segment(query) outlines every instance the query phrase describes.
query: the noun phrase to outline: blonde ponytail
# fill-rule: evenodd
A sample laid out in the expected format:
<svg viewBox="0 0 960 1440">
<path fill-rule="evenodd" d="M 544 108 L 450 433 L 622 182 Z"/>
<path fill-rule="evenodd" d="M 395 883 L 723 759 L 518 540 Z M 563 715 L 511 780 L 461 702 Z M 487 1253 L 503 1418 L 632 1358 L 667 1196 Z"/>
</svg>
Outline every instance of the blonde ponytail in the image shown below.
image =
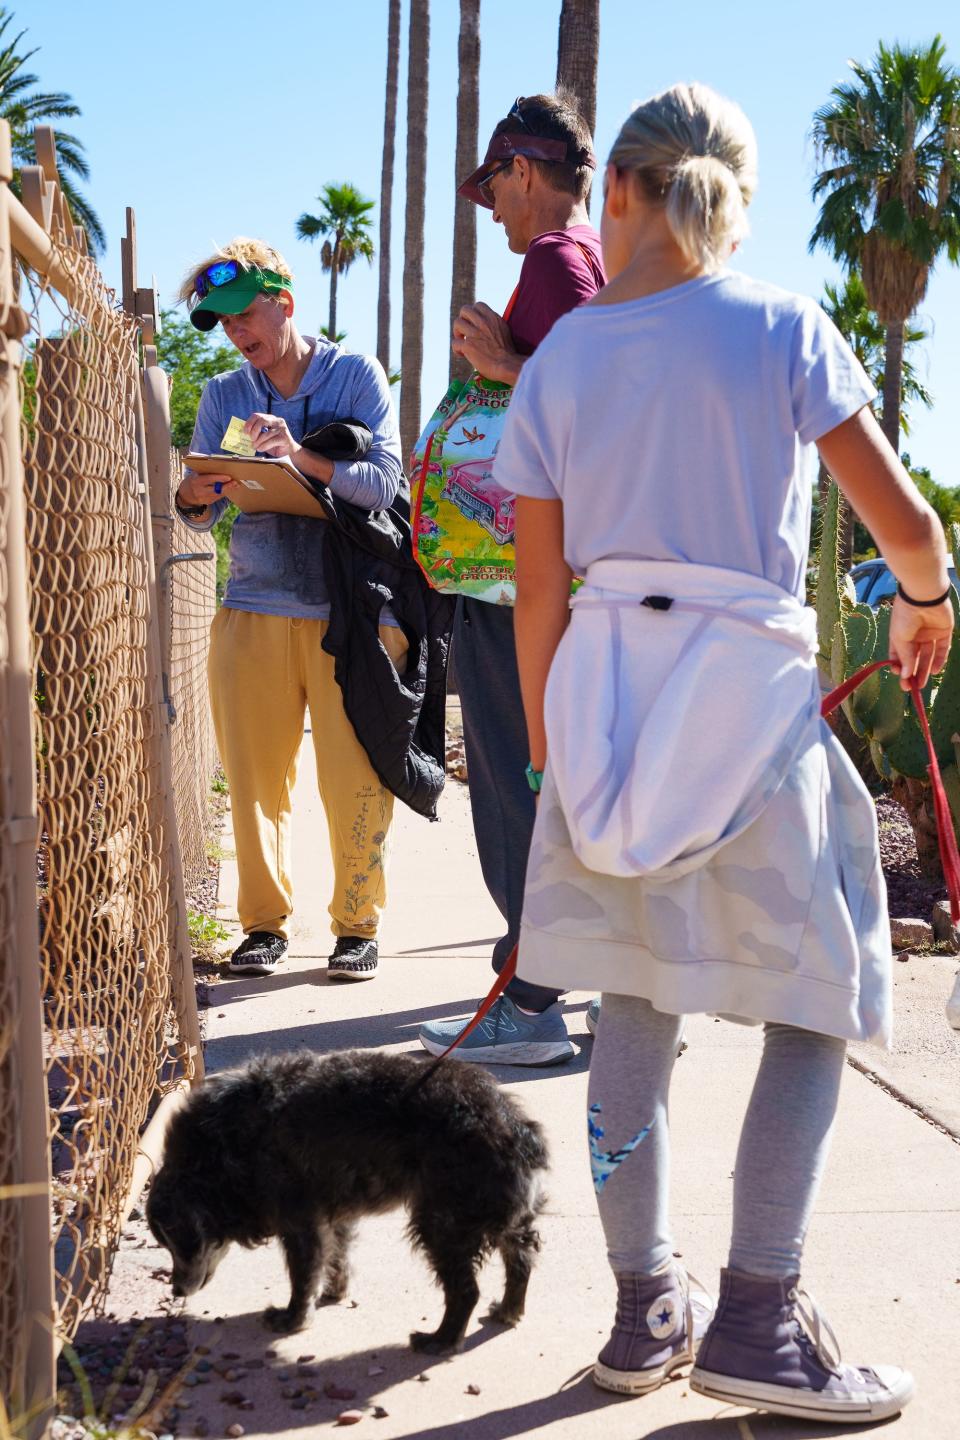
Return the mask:
<svg viewBox="0 0 960 1440">
<path fill-rule="evenodd" d="M 718 269 L 748 232 L 746 208 L 756 187 L 756 141 L 751 127 L 741 109 L 704 85 L 677 85 L 638 106 L 624 124 L 608 158 L 616 167 L 636 171 L 647 195 L 664 204 L 669 227 L 684 254 L 708 271 Z"/>
</svg>

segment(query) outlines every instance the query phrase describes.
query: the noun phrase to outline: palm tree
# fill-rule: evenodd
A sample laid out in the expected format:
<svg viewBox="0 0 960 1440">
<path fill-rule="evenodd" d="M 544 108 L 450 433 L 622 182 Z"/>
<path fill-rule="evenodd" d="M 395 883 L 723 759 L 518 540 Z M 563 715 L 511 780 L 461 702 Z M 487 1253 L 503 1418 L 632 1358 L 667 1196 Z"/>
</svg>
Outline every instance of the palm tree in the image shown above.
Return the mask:
<svg viewBox="0 0 960 1440">
<path fill-rule="evenodd" d="M 32 90 L 39 78 L 23 68 L 37 52 L 37 47 L 22 54 L 17 50 L 25 35 L 25 29 L 8 40 L 7 32 L 14 18 L 5 6 L 0 6 L 0 114 L 10 125 L 14 173 L 11 189 L 20 196 L 20 172 L 23 166 L 37 163 L 33 143 L 33 126 L 79 116 L 80 108 L 67 93 L 37 93 Z M 72 134 L 57 131 L 57 150 L 60 172 L 60 187 L 73 219 L 85 229 L 91 251 L 102 252 L 106 246 L 106 237 L 99 217 L 75 186 L 72 176 L 89 179 L 89 169 L 82 143 Z"/>
<path fill-rule="evenodd" d="M 953 264 L 960 260 L 960 74 L 945 62 L 945 46 L 938 35 L 923 49 L 880 46 L 871 68 L 851 61 L 855 82 L 834 86 L 830 101 L 814 115 L 813 136 L 822 169 L 813 184 L 813 197 L 822 199 L 820 215 L 810 240 L 810 250 L 820 244 L 845 264 L 859 266 L 869 303 L 885 328 L 882 425 L 890 443 L 899 451 L 901 390 L 906 321 L 924 299 L 932 267 L 943 252 Z"/>
<path fill-rule="evenodd" d="M 858 271 L 852 269 L 844 278 L 842 285 L 825 284 L 824 310 L 847 340 L 877 390 L 883 393 L 885 366 L 885 327 L 870 306 L 864 282 Z M 905 328 L 899 413 L 901 435 L 910 436 L 909 410 L 912 403 L 917 402 L 929 409 L 934 399 L 921 381 L 907 349 L 928 338 L 929 332 L 915 324 Z"/>
<path fill-rule="evenodd" d="M 401 362 L 400 429 L 404 460 L 408 460 L 419 433 L 423 347 L 423 279 L 429 56 L 429 0 L 410 0 L 407 96 L 406 194 Z"/>
<path fill-rule="evenodd" d="M 339 275 L 346 272 L 358 257 L 366 258 L 371 264 L 375 251 L 369 234 L 370 224 L 369 213 L 375 202 L 365 199 L 351 183 L 345 182 L 339 185 L 330 183 L 324 186 L 318 198 L 323 207 L 319 215 L 303 213 L 296 222 L 297 236 L 311 241 L 320 235 L 327 237 L 321 249 L 322 271 L 331 273 L 329 321 L 326 333 L 332 341 L 337 335 L 337 284 Z"/>
<path fill-rule="evenodd" d="M 556 80 L 558 88 L 562 85 L 572 92 L 592 135 L 596 124 L 596 103 L 600 21 L 599 14 L 600 0 L 562 0 L 559 24 L 557 73 Z"/>
<path fill-rule="evenodd" d="M 456 177 L 460 181 L 477 167 L 479 111 L 480 22 L 480 0 L 460 0 L 460 25 L 458 49 L 459 86 L 457 104 Z M 450 328 L 462 307 L 473 302 L 476 297 L 477 212 L 474 204 L 457 195 L 455 202 Z M 451 351 L 450 378 L 467 379 L 471 369 L 469 362 Z"/>
<path fill-rule="evenodd" d="M 825 285 L 824 310 L 847 340 L 877 390 L 883 392 L 886 357 L 885 328 L 869 304 L 865 285 L 858 271 L 852 269 L 845 277 L 842 285 Z M 932 404 L 932 397 L 920 380 L 907 348 L 926 339 L 929 332 L 915 325 L 905 329 L 899 412 L 900 428 L 903 435 L 909 435 L 909 405 L 915 401 L 929 408 Z M 865 549 L 872 541 L 861 524 L 859 536 L 854 529 L 860 522 L 841 493 L 840 500 L 841 558 L 848 567 L 852 563 L 853 551 Z M 826 502 L 830 477 L 821 459 L 817 484 L 822 515 Z"/>
<path fill-rule="evenodd" d="M 377 321 L 377 357 L 387 374 L 390 367 L 390 331 L 391 317 L 390 284 L 392 200 L 394 167 L 400 36 L 401 0 L 389 0 L 387 51 L 387 66 L 379 230 L 379 283 Z"/>
</svg>

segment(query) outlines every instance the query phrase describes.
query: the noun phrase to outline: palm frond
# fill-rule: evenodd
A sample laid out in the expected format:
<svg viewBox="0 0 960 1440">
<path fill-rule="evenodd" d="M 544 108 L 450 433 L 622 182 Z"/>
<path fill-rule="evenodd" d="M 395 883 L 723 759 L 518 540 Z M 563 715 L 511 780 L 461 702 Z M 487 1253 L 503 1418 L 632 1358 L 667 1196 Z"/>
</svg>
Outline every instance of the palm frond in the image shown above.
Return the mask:
<svg viewBox="0 0 960 1440">
<path fill-rule="evenodd" d="M 38 52 L 38 46 L 25 51 L 20 48 L 27 32 L 23 29 L 7 40 L 7 32 L 13 20 L 12 13 L 4 6 L 0 6 L 0 98 L 0 116 L 9 122 L 14 169 L 13 188 L 19 194 L 19 171 L 23 166 L 36 163 L 32 129 L 35 125 L 79 117 L 81 109 L 67 92 L 37 92 L 38 76 L 25 69 L 27 64 Z M 63 194 L 74 219 L 86 229 L 92 251 L 102 251 L 106 244 L 106 236 L 98 216 L 89 203 L 77 190 L 71 177 L 89 179 L 89 168 L 81 141 L 74 135 L 65 132 L 57 135 L 58 163 Z"/>
<path fill-rule="evenodd" d="M 296 230 L 298 238 L 311 240 L 322 234 L 326 233 L 325 224 L 322 218 L 303 212 L 296 222 Z"/>
<path fill-rule="evenodd" d="M 374 207 L 374 202 L 365 199 L 351 183 L 345 182 L 340 185 L 329 183 L 323 187 L 318 199 L 322 207 L 317 215 L 302 215 L 297 223 L 297 232 L 300 238 L 312 239 L 319 235 L 336 235 L 340 240 L 347 239 L 355 242 L 368 233 L 371 222 L 368 214 Z"/>
<path fill-rule="evenodd" d="M 21 70 L 22 58 L 5 54 L 0 58 L 0 104 L 13 103 L 24 90 L 28 90 L 38 82 L 38 76 Z"/>
<path fill-rule="evenodd" d="M 860 265 L 872 307 L 889 320 L 905 318 L 922 299 L 933 263 L 942 252 L 953 262 L 960 252 L 960 73 L 946 63 L 946 48 L 939 35 L 922 48 L 880 45 L 870 65 L 851 61 L 852 80 L 834 86 L 827 103 L 814 112 L 812 134 L 819 170 L 812 187 L 813 198 L 820 201 L 820 212 L 808 248 L 822 247 L 843 263 Z"/>
<path fill-rule="evenodd" d="M 58 167 L 61 174 L 66 170 L 83 179 L 89 179 L 90 171 L 84 152 L 84 146 L 77 138 L 67 133 L 58 131 L 56 135 L 56 143 Z"/>
<path fill-rule="evenodd" d="M 66 93 L 44 93 L 23 95 L 23 86 L 16 86 L 16 93 L 12 93 L 13 87 L 7 87 L 6 92 L 0 92 L 0 109 L 5 113 L 8 108 L 29 121 L 40 123 L 47 119 L 71 118 L 81 115 L 80 107 Z M 36 77 L 22 77 L 31 81 Z"/>
<path fill-rule="evenodd" d="M 61 173 L 60 184 L 63 195 L 74 221 L 85 229 L 90 250 L 96 254 L 101 254 L 107 249 L 107 238 L 100 218 L 87 199 L 79 193 L 70 177 Z"/>
</svg>

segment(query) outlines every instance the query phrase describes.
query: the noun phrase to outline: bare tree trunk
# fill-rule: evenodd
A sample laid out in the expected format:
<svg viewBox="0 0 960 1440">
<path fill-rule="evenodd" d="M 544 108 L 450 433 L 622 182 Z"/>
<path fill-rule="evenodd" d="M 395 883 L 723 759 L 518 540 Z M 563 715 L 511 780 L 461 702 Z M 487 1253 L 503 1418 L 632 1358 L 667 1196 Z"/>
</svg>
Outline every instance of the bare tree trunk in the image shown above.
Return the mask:
<svg viewBox="0 0 960 1440">
<path fill-rule="evenodd" d="M 887 322 L 886 331 L 883 393 L 883 411 L 881 427 L 896 454 L 900 455 L 900 416 L 902 391 L 905 320 Z"/>
<path fill-rule="evenodd" d="M 379 242 L 379 285 L 377 319 L 377 358 L 389 376 L 390 370 L 390 334 L 391 316 L 390 283 L 392 204 L 400 42 L 401 0 L 389 0 L 386 89 L 380 207 Z"/>
<path fill-rule="evenodd" d="M 459 84 L 457 104 L 456 176 L 458 183 L 477 167 L 478 157 L 480 34 L 480 0 L 460 0 L 460 27 L 458 49 Z M 477 206 L 457 195 L 455 205 L 450 323 L 451 327 L 462 307 L 473 302 L 476 297 Z M 451 351 L 450 378 L 466 379 L 472 370 L 469 361 Z"/>
<path fill-rule="evenodd" d="M 337 335 L 337 289 L 340 255 L 340 237 L 338 233 L 335 237 L 332 255 L 330 290 L 329 321 L 328 328 L 328 339 L 335 344 Z"/>
<path fill-rule="evenodd" d="M 410 0 L 407 97 L 406 196 L 401 360 L 400 428 L 404 465 L 408 460 L 420 430 L 421 379 L 423 352 L 423 277 L 429 57 L 429 0 Z"/>
<path fill-rule="evenodd" d="M 600 0 L 562 0 L 559 24 L 557 86 L 563 84 L 573 92 L 592 135 L 596 124 L 596 103 L 600 21 Z"/>
</svg>

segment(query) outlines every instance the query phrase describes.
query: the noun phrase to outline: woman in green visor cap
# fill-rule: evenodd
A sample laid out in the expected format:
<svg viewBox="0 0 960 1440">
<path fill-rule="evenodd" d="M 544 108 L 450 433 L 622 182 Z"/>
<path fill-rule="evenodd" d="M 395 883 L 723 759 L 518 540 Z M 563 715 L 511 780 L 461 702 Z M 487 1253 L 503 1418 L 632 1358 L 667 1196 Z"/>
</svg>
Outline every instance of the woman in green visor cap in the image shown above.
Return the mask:
<svg viewBox="0 0 960 1440">
<path fill-rule="evenodd" d="M 292 903 L 290 852 L 291 799 L 307 709 L 310 714 L 319 786 L 329 826 L 335 881 L 329 910 L 336 942 L 328 963 L 331 977 L 353 980 L 373 978 L 377 968 L 377 929 L 386 898 L 384 870 L 394 797 L 380 782 L 345 713 L 332 658 L 321 646 L 331 613 L 322 560 L 325 520 L 293 515 L 239 513 L 233 528 L 226 595 L 212 627 L 209 666 L 210 697 L 218 745 L 230 787 L 239 876 L 238 912 L 246 936 L 229 963 L 234 973 L 271 974 L 286 952 Z M 385 374 L 375 358 L 349 353 L 326 338 L 303 336 L 295 324 L 294 276 L 280 253 L 264 242 L 240 237 L 188 272 L 181 290 L 195 328 L 206 332 L 219 324 L 245 362 L 237 369 L 210 379 L 202 393 L 191 449 L 216 455 L 235 417 L 259 455 L 288 458 L 308 479 L 328 487 L 334 496 L 367 510 L 389 507 L 403 479 L 397 426 Z M 207 531 L 225 509 L 233 483 L 227 474 L 186 473 L 176 496 L 177 509 L 191 527 Z M 332 461 L 303 447 L 302 438 L 322 425 L 349 417 L 368 426 L 374 441 L 362 460 Z M 388 609 L 380 617 L 380 638 L 399 674 L 404 670 L 407 640 Z"/>
</svg>

